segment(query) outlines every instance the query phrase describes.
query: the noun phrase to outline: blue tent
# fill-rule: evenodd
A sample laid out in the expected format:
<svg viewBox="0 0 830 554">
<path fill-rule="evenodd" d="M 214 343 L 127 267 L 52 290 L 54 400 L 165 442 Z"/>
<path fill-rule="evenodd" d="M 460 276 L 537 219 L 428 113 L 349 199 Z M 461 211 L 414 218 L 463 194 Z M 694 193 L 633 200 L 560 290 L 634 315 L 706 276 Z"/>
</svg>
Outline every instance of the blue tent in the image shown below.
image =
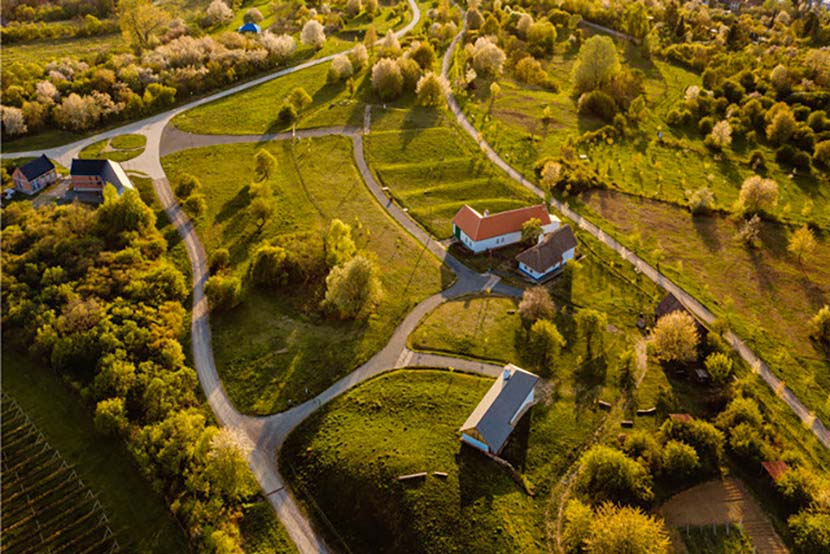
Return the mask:
<svg viewBox="0 0 830 554">
<path fill-rule="evenodd" d="M 257 24 L 253 23 L 246 23 L 237 29 L 239 33 L 247 32 L 256 33 L 260 33 L 261 29 Z"/>
</svg>

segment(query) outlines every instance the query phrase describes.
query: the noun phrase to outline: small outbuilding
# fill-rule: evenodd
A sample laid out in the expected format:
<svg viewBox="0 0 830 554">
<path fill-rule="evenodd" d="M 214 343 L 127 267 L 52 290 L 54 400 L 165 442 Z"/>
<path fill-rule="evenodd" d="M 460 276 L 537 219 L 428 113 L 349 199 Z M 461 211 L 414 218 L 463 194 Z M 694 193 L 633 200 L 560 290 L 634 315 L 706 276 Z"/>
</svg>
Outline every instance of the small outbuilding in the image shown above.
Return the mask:
<svg viewBox="0 0 830 554">
<path fill-rule="evenodd" d="M 788 464 L 786 462 L 779 460 L 774 461 L 766 461 L 760 462 L 763 468 L 772 481 L 773 483 L 778 482 L 785 473 L 790 469 Z"/>
<path fill-rule="evenodd" d="M 253 33 L 260 34 L 261 30 L 260 26 L 252 22 L 248 22 L 239 27 L 238 30 L 239 33 Z"/>
<path fill-rule="evenodd" d="M 500 248 L 521 242 L 522 238 L 521 234 L 523 223 L 535 218 L 541 222 L 543 235 L 550 233 L 559 228 L 560 222 L 558 218 L 550 214 L 544 204 L 533 205 L 491 215 L 487 210 L 482 214 L 465 204 L 457 213 L 453 220 L 453 237 L 474 253 Z"/>
<path fill-rule="evenodd" d="M 509 363 L 504 369 L 502 374 L 491 387 L 459 430 L 461 434 L 461 441 L 488 454 L 497 455 L 502 451 L 510 435 L 521 418 L 535 402 L 534 388 L 540 377 Z"/>
<path fill-rule="evenodd" d="M 13 172 L 12 177 L 14 184 L 16 190 L 28 195 L 32 195 L 40 191 L 49 185 L 55 182 L 58 178 L 55 167 L 51 160 L 45 155 L 40 156 L 19 167 Z"/>
<path fill-rule="evenodd" d="M 135 189 L 131 181 L 120 164 L 114 161 L 105 159 L 72 159 L 70 174 L 72 191 L 76 193 L 97 193 L 98 200 L 103 199 L 103 190 L 106 184 L 113 184 L 119 196 L 127 189 Z"/>
<path fill-rule="evenodd" d="M 546 236 L 541 234 L 537 244 L 520 253 L 516 258 L 520 271 L 537 281 L 541 280 L 563 267 L 574 258 L 577 241 L 570 226 L 565 224 Z"/>
</svg>

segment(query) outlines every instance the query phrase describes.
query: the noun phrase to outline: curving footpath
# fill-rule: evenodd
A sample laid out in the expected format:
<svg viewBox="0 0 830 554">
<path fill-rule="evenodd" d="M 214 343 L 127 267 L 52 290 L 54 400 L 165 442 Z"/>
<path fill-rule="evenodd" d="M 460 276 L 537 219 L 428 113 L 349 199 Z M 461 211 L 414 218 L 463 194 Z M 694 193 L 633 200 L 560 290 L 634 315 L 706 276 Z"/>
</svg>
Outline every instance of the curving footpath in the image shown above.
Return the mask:
<svg viewBox="0 0 830 554">
<path fill-rule="evenodd" d="M 552 198 L 550 203 L 566 217 L 609 247 L 655 283 L 672 294 L 695 316 L 710 325 L 717 317 L 694 297 L 601 229 L 571 209 L 568 204 Z M 772 372 L 766 363 L 741 339 L 731 331 L 726 331 L 724 338 L 790 409 L 826 448 L 830 448 L 830 430 L 799 400 L 788 386 Z M 447 94 L 448 104 L 460 126 L 473 138 L 490 161 L 501 169 L 515 181 L 540 198 L 545 199 L 544 192 L 501 158 L 483 136 L 469 121 L 463 112 L 450 89 Z M 458 34 L 453 40 L 444 55 L 442 63 L 442 75 L 447 79 L 455 50 L 467 29 L 465 16 L 464 24 Z"/>
</svg>

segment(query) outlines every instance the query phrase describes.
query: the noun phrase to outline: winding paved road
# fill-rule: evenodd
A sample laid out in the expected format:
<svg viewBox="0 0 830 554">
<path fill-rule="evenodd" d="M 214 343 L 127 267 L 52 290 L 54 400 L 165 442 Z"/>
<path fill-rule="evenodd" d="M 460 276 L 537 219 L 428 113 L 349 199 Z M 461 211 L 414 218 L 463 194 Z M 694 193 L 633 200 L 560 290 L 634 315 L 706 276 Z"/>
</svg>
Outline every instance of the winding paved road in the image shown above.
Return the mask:
<svg viewBox="0 0 830 554">
<path fill-rule="evenodd" d="M 568 204 L 553 198 L 550 203 L 562 214 L 616 252 L 646 276 L 665 290 L 671 293 L 695 316 L 709 325 L 716 319 L 715 315 L 690 294 L 594 224 L 571 209 Z M 795 395 L 789 387 L 773 373 L 766 363 L 741 339 L 731 331 L 726 331 L 724 338 L 792 411 L 826 448 L 830 448 L 830 431 Z M 475 127 L 469 121 L 450 90 L 447 95 L 448 103 L 460 126 L 473 138 L 490 161 L 501 169 L 515 181 L 540 198 L 545 199 L 544 192 L 501 158 Z M 442 65 L 442 75 L 449 79 L 449 72 L 455 50 L 466 30 L 466 17 L 465 23 L 444 54 Z"/>
</svg>

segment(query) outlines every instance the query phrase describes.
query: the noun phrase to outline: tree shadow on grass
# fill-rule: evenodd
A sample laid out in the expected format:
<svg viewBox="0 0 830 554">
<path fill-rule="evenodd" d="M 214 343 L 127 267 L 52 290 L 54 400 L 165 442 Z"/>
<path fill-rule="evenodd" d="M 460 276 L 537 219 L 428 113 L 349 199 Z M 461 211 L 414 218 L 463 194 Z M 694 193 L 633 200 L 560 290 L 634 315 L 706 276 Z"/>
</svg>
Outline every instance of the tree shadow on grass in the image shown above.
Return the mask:
<svg viewBox="0 0 830 554">
<path fill-rule="evenodd" d="M 214 222 L 217 223 L 221 223 L 236 215 L 242 210 L 249 205 L 251 201 L 249 185 L 245 185 L 239 189 L 237 193 L 232 199 L 225 203 L 215 217 Z"/>
<path fill-rule="evenodd" d="M 471 446 L 461 443 L 459 452 L 455 456 L 458 469 L 460 504 L 462 508 L 475 504 L 478 500 L 484 498 L 486 505 L 483 510 L 488 510 L 494 497 L 510 493 L 516 490 L 516 486 L 505 469 L 501 468 L 492 460 Z"/>
<path fill-rule="evenodd" d="M 719 235 L 719 231 L 716 218 L 709 215 L 692 215 L 692 223 L 698 235 L 709 252 L 719 252 L 722 248 L 722 244 Z"/>
<path fill-rule="evenodd" d="M 511 435 L 506 446 L 502 452 L 501 457 L 510 462 L 513 467 L 520 471 L 524 471 L 526 467 L 528 446 L 532 423 L 533 407 L 521 419 Z"/>
<path fill-rule="evenodd" d="M 608 367 L 608 362 L 606 356 L 598 356 L 585 362 L 573 372 L 573 390 L 575 402 L 575 411 L 578 415 L 588 409 L 592 409 L 599 397 L 606 380 Z"/>
</svg>

